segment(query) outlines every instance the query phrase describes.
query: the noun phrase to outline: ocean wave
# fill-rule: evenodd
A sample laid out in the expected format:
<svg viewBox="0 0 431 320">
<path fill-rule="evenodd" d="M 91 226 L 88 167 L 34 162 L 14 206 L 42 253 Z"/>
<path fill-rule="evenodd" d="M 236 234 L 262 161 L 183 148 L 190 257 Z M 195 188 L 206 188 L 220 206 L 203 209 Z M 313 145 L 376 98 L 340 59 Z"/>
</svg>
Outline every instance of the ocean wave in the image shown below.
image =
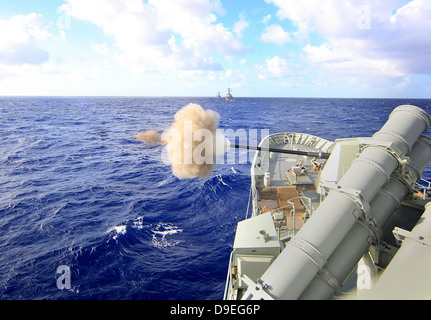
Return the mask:
<svg viewBox="0 0 431 320">
<path fill-rule="evenodd" d="M 170 236 L 174 235 L 183 231 L 184 230 L 179 228 L 179 227 L 169 223 L 159 223 L 151 229 L 152 234 L 153 232 L 152 238 L 152 242 L 153 246 L 162 249 L 170 247 L 174 247 L 178 244 L 182 242 L 183 240 L 170 239 Z"/>
<path fill-rule="evenodd" d="M 107 233 L 112 234 L 112 237 L 115 241 L 118 237 L 118 236 L 126 234 L 127 230 L 127 226 L 125 225 L 121 225 L 119 226 L 115 226 L 107 230 Z"/>
<path fill-rule="evenodd" d="M 244 218 L 250 189 L 250 164 L 218 164 L 209 179 L 180 180 L 173 175 L 170 167 L 162 163 L 159 148 L 146 148 L 132 137 L 143 128 L 168 128 L 177 110 L 191 102 L 197 102 L 220 113 L 222 124 L 232 129 L 270 129 L 271 133 L 285 131 L 302 132 L 308 127 L 312 134 L 330 139 L 369 134 L 399 102 L 388 99 L 386 106 L 374 100 L 288 99 L 237 99 L 234 108 L 225 106 L 215 99 L 199 98 L 72 98 L 0 98 L 0 106 L 5 106 L 0 113 L 0 283 L 0 299 L 221 299 L 223 290 L 229 255 L 232 248 L 237 222 Z M 56 268 L 66 264 L 71 270 L 71 290 L 59 290 L 56 285 Z M 292 110 L 296 110 L 302 117 L 292 117 Z M 196 281 L 197 274 L 206 281 Z M 427 108 L 425 99 L 419 106 Z M 429 180 L 431 170 L 427 169 L 426 176 Z"/>
</svg>

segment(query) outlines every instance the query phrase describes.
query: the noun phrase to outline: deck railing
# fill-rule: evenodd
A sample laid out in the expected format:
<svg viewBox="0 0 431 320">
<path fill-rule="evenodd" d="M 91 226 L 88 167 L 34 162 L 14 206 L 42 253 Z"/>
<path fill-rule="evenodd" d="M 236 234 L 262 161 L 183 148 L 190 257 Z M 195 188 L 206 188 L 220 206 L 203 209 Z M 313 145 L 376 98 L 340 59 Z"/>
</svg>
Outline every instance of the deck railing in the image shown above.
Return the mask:
<svg viewBox="0 0 431 320">
<path fill-rule="evenodd" d="M 426 200 L 430 198 L 431 198 L 431 182 L 425 179 L 421 179 L 416 185 L 419 187 L 420 191 L 423 195 L 423 199 Z"/>
<path fill-rule="evenodd" d="M 305 211 L 303 219 L 303 223 L 305 223 L 308 218 L 310 218 L 313 213 L 312 200 L 313 199 L 308 197 L 302 196 L 298 196 L 300 197 L 295 197 L 288 200 L 286 201 L 290 204 L 289 205 L 277 208 L 272 210 L 270 213 L 272 215 L 278 211 L 286 209 L 292 207 L 292 210 L 290 210 L 288 221 L 288 233 L 292 233 L 292 234 L 296 233 L 296 205 L 291 201 L 300 199 L 305 208 Z M 304 201 L 305 200 L 307 200 L 308 204 Z M 280 226 L 279 228 L 279 233 L 280 231 Z M 287 226 L 287 221 L 286 224 Z"/>
<path fill-rule="evenodd" d="M 302 144 L 312 148 L 314 148 L 322 152 L 330 152 L 333 146 L 333 142 L 308 134 L 298 133 L 275 133 L 277 134 L 272 134 L 266 137 L 260 142 L 259 147 L 273 147 L 285 144 L 290 144 L 292 149 L 293 144 Z M 251 216 L 258 215 L 257 196 L 258 195 L 257 188 L 257 183 L 262 179 L 265 172 L 262 171 L 261 166 L 264 161 L 268 161 L 269 156 L 268 152 L 257 151 L 253 159 L 251 169 L 251 196 L 252 212 Z"/>
</svg>

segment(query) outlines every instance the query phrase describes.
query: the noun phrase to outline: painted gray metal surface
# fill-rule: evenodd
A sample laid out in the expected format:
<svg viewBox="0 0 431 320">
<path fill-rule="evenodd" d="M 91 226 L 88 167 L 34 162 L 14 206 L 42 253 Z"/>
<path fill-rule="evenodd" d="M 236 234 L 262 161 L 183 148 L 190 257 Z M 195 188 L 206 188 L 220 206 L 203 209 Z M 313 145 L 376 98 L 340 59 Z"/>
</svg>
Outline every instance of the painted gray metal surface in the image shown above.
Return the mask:
<svg viewBox="0 0 431 320">
<path fill-rule="evenodd" d="M 311 218 L 295 236 L 296 240 L 290 242 L 261 278 L 268 294 L 277 299 L 297 299 L 311 282 L 318 272 L 322 270 L 328 259 L 354 225 L 357 219 L 363 215 L 363 211 L 369 211 L 369 204 L 384 185 L 389 181 L 391 173 L 398 167 L 400 159 L 409 153 L 413 145 L 421 134 L 429 128 L 431 121 L 430 117 L 422 109 L 412 106 L 400 106 L 392 112 L 387 122 L 378 133 L 373 136 L 370 144 L 353 163 L 351 167 L 342 178 L 335 189 L 330 191 L 326 198 Z"/>
<path fill-rule="evenodd" d="M 342 284 L 368 249 L 371 242 L 377 243 L 380 231 L 395 211 L 401 204 L 401 200 L 409 194 L 410 181 L 401 180 L 402 177 L 391 177 L 389 182 L 384 185 L 370 204 L 370 211 L 368 216 L 374 220 L 368 222 L 363 219 L 357 221 L 339 245 L 331 255 L 325 268 L 336 280 L 338 285 Z M 413 184 L 419 180 L 422 172 L 431 160 L 431 140 L 426 137 L 420 137 L 413 147 L 409 155 L 410 161 L 406 171 L 410 172 Z M 328 299 L 332 298 L 338 288 L 330 284 L 319 273 L 301 295 L 299 299 Z"/>
<path fill-rule="evenodd" d="M 395 229 L 394 234 L 398 236 L 402 243 L 401 247 L 393 259 L 380 278 L 375 287 L 368 292 L 361 298 L 370 299 L 404 299 L 424 299 L 428 300 L 431 299 L 431 292 L 429 268 L 431 264 L 431 202 L 425 206 L 425 211 L 416 225 L 411 232 L 405 230 Z"/>
</svg>

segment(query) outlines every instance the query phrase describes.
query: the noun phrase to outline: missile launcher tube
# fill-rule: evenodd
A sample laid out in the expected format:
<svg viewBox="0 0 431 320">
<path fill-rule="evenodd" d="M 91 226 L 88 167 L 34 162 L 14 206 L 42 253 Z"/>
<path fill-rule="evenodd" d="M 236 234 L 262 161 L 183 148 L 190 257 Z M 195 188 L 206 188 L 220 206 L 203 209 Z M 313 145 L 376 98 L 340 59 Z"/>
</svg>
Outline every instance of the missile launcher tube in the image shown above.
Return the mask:
<svg viewBox="0 0 431 320">
<path fill-rule="evenodd" d="M 325 267 L 325 273 L 319 272 L 310 284 L 301 295 L 299 299 L 331 299 L 349 275 L 370 246 L 370 242 L 377 242 L 379 241 L 377 232 L 385 225 L 395 211 L 401 206 L 401 202 L 410 192 L 410 184 L 400 179 L 403 177 L 391 177 L 389 182 L 384 185 L 370 204 L 370 210 L 369 217 L 373 217 L 373 223 L 377 229 L 362 219 L 357 221 L 340 244 L 334 251 L 330 257 Z M 406 171 L 410 173 L 412 182 L 415 183 L 420 180 L 421 174 L 431 160 L 431 139 L 422 135 L 414 145 L 410 154 L 409 153 L 410 162 L 407 166 Z M 328 282 L 328 276 L 324 276 L 329 273 L 334 279 Z"/>
</svg>

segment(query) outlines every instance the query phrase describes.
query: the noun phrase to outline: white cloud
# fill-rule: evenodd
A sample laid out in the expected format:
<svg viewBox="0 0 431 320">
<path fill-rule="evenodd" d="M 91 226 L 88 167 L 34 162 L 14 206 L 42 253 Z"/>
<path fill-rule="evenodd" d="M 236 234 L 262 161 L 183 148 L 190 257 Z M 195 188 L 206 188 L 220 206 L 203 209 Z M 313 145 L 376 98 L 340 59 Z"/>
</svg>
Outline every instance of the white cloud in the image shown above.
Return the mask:
<svg viewBox="0 0 431 320">
<path fill-rule="evenodd" d="M 397 90 L 402 89 L 407 86 L 411 83 L 411 76 L 409 76 L 402 78 L 402 81 L 398 83 L 394 86 L 395 90 L 396 88 Z"/>
<path fill-rule="evenodd" d="M 242 32 L 249 26 L 249 22 L 247 21 L 243 18 L 242 18 L 234 25 L 233 32 L 240 38 L 242 36 Z"/>
<path fill-rule="evenodd" d="M 224 12 L 219 1 L 203 0 L 150 0 L 145 3 L 140 0 L 94 0 L 90 2 L 86 0 L 67 0 L 67 4 L 62 7 L 67 14 L 77 19 L 88 21 L 102 28 L 107 35 L 113 36 L 127 61 L 139 64 L 145 64 L 149 67 L 154 68 L 170 69 L 174 68 L 188 70 L 196 69 L 203 70 L 216 70 L 222 67 L 210 56 L 214 54 L 233 55 L 243 52 L 244 48 L 242 44 L 230 31 L 217 21 L 216 13 L 220 14 Z"/>
<path fill-rule="evenodd" d="M 274 24 L 265 28 L 265 29 L 260 38 L 260 40 L 264 41 L 265 42 L 278 44 L 280 45 L 291 41 L 292 40 L 289 33 L 283 29 L 280 25 Z"/>
<path fill-rule="evenodd" d="M 406 76 L 400 67 L 399 62 L 390 60 L 385 58 L 371 55 L 369 56 L 363 55 L 361 44 L 350 40 L 341 40 L 331 43 L 325 43 L 320 46 L 315 46 L 307 45 L 304 50 L 307 54 L 307 58 L 312 65 L 318 65 L 322 67 L 323 71 L 330 69 L 333 76 L 336 75 L 343 79 L 348 79 L 353 75 L 355 78 L 362 75 L 366 77 L 371 75 L 375 77 L 401 77 Z M 378 80 L 383 80 L 380 78 Z"/>
<path fill-rule="evenodd" d="M 286 59 L 281 58 L 277 56 L 270 59 L 266 59 L 266 66 L 260 66 L 259 71 L 260 71 L 259 76 L 260 79 L 275 78 L 292 76 L 293 72 L 294 66 L 289 64 Z"/>
<path fill-rule="evenodd" d="M 356 1 L 320 0 L 264 0 L 268 3 L 272 3 L 278 7 L 277 17 L 282 20 L 286 19 L 290 20 L 296 29 L 291 34 L 301 41 L 318 34 L 323 43 L 316 45 L 309 44 L 304 47 L 306 58 L 311 64 L 313 68 L 318 68 L 325 73 L 329 73 L 346 79 L 360 75 L 376 77 L 379 81 L 385 79 L 402 78 L 412 74 L 423 73 L 431 74 L 431 7 L 431 0 L 423 0 L 401 1 L 396 0 L 378 1 L 364 0 L 360 2 Z"/>
<path fill-rule="evenodd" d="M 267 23 L 270 21 L 272 16 L 270 15 L 272 14 L 267 14 L 269 15 L 264 16 L 262 20 L 262 23 L 266 24 Z"/>
<path fill-rule="evenodd" d="M 9 65 L 17 65 L 28 64 L 39 65 L 49 60 L 49 53 L 40 48 L 40 44 L 48 39 L 50 36 L 48 29 L 50 25 L 40 14 L 31 13 L 27 15 L 15 15 L 8 20 L 0 20 L 0 30 L 4 30 L 3 31 L 0 37 L 0 64 Z"/>
<path fill-rule="evenodd" d="M 106 34 L 114 37 L 118 45 L 127 55 L 132 60 L 138 60 L 145 57 L 164 56 L 169 49 L 168 42 L 170 36 L 168 32 L 161 31 L 156 29 L 157 23 L 154 13 L 146 3 L 145 5 L 139 0 L 128 0 L 124 1 L 108 0 L 95 0 L 91 1 L 75 0 L 68 0 L 67 4 L 63 5 L 62 8 L 66 14 L 76 19 L 90 22 L 103 29 Z"/>
<path fill-rule="evenodd" d="M 370 8 L 374 17 L 383 16 L 387 14 L 385 11 L 388 5 L 391 6 L 400 1 L 394 0 L 388 0 L 383 3 L 369 0 L 361 0 L 363 1 L 351 0 L 342 1 L 336 0 L 305 0 L 301 1 L 291 0 L 264 0 L 269 3 L 272 3 L 278 7 L 277 17 L 281 20 L 287 19 L 291 20 L 297 29 L 296 36 L 300 38 L 306 37 L 313 32 L 318 32 L 328 37 L 335 37 L 350 36 L 359 32 L 358 24 L 362 22 L 366 13 L 364 8 Z"/>
<path fill-rule="evenodd" d="M 91 45 L 91 48 L 96 52 L 102 55 L 106 56 L 110 54 L 110 50 L 107 48 L 107 44 L 105 43 L 100 43 L 102 44 L 96 43 L 95 43 Z"/>
<path fill-rule="evenodd" d="M 217 17 L 213 12 L 219 13 L 223 12 L 219 1 L 201 0 L 149 0 L 149 4 L 154 8 L 156 15 L 159 29 L 172 32 L 182 40 L 182 45 L 186 48 L 203 54 L 216 53 L 227 55 L 242 53 L 244 49 L 243 44 L 235 38 L 233 34 L 221 23 L 216 23 Z"/>
</svg>

